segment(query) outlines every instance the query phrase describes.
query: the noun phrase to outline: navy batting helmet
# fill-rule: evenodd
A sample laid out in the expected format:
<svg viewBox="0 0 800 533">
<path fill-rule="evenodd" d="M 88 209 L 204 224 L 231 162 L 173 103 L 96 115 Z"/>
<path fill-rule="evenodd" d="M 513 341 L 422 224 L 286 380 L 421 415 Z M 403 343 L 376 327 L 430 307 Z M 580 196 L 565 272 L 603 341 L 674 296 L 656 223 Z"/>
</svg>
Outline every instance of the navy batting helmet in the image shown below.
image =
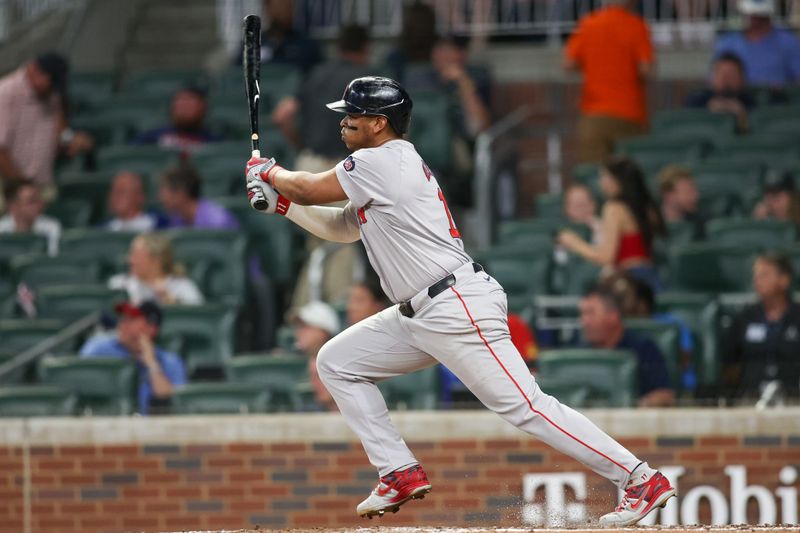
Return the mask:
<svg viewBox="0 0 800 533">
<path fill-rule="evenodd" d="M 337 112 L 358 115 L 370 115 L 386 117 L 389 123 L 397 134 L 402 135 L 407 132 L 410 120 L 412 105 L 412 100 L 406 91 L 398 82 L 389 78 L 368 76 L 355 79 L 348 84 L 341 100 L 327 104 L 328 108 Z"/>
</svg>

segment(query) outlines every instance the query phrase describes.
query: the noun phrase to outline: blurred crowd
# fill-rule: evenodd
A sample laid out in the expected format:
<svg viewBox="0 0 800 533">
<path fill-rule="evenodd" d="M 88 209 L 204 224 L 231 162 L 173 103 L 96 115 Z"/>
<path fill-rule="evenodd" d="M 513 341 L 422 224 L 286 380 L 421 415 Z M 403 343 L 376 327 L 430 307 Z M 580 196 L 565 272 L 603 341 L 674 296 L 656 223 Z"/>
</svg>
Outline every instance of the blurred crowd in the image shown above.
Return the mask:
<svg viewBox="0 0 800 533">
<path fill-rule="evenodd" d="M 2 179 L 0 234 L 43 235 L 47 246 L 37 257 L 63 258 L 75 252 L 62 242 L 65 231 L 76 227 L 71 201 L 87 199 L 67 196 L 70 174 L 80 177 L 106 172 L 100 217 L 93 216 L 90 229 L 131 236 L 124 259 L 103 273 L 101 284 L 126 298 L 107 309 L 100 328 L 78 348 L 81 358 L 112 357 L 136 361 L 140 374 L 136 411 L 164 410 L 175 389 L 197 379 L 220 379 L 220 374 L 204 375 L 185 365 L 187 343 L 176 349 L 162 332 L 170 307 L 219 304 L 208 266 L 193 264 L 191 253 L 177 251 L 174 236 L 179 231 L 246 233 L 251 237 L 241 265 L 247 296 L 232 303 L 237 316 L 235 352 L 291 352 L 305 357 L 308 386 L 300 410 L 331 410 L 337 408 L 316 374 L 315 357 L 324 343 L 346 327 L 391 306 L 360 245 L 334 245 L 301 236 L 231 206 L 247 206 L 243 186 L 224 188 L 222 196 L 206 192 L 228 177 L 210 165 L 215 149 L 237 141 L 241 171 L 247 158 L 246 129 L 214 121 L 221 99 L 214 80 L 183 79 L 163 100 L 167 115 L 126 132 L 121 144 L 130 149 L 156 150 L 170 155 L 169 165 L 103 167 L 104 154 L 115 148 L 98 124 L 87 121 L 71 98 L 69 61 L 58 53 L 46 51 L 0 79 L 0 175 Z M 627 327 L 628 319 L 645 318 L 676 326 L 680 332 L 679 386 L 684 396 L 697 393 L 698 339 L 692 324 L 657 307 L 658 297 L 672 289 L 659 255 L 679 224 L 689 228 L 687 242 L 705 241 L 712 214 L 702 200 L 693 168 L 679 164 L 662 165 L 654 176 L 618 148 L 625 139 L 648 134 L 650 124 L 647 85 L 656 75 L 655 53 L 646 22 L 638 13 L 635 0 L 612 0 L 582 19 L 565 46 L 564 68 L 581 76 L 580 116 L 576 126 L 576 160 L 596 168 L 590 180 L 570 180 L 560 199 L 554 261 L 583 261 L 599 268 L 578 299 L 574 335 L 554 341 L 524 310 L 513 308 L 508 317 L 512 340 L 534 373 L 541 349 L 573 347 L 630 351 L 637 358 L 637 406 L 668 407 L 680 402 L 661 346 Z M 263 32 L 261 56 L 264 65 L 289 66 L 299 78 L 295 86 L 266 105 L 267 128 L 278 131 L 290 165 L 313 172 L 331 168 L 348 154 L 339 137 L 338 117 L 323 105 L 338 99 L 349 80 L 366 75 L 387 75 L 399 80 L 416 99 L 411 138 L 434 171 L 456 213 L 471 206 L 475 139 L 492 124 L 492 79 L 488 67 L 470 61 L 470 38 L 438 34 L 434 10 L 422 1 L 407 4 L 400 40 L 378 64 L 373 63 L 369 29 L 355 24 L 341 27 L 332 57 L 326 58 L 319 44 L 294 28 L 290 3 L 266 2 L 270 22 Z M 736 312 L 729 335 L 722 339 L 720 380 L 706 396 L 732 399 L 759 398 L 767 383 L 778 381 L 788 397 L 800 397 L 800 311 L 790 295 L 796 277 L 791 258 L 775 251 L 761 251 L 752 265 L 752 286 L 757 300 Z M 788 90 L 800 82 L 800 42 L 792 31 L 774 26 L 772 0 L 740 0 L 738 7 L 747 22 L 742 30 L 719 36 L 704 88 L 687 96 L 686 108 L 733 116 L 737 134 L 749 133 L 754 108 L 789 103 Z M 768 172 L 742 218 L 800 224 L 800 199 L 792 169 Z M 36 287 L 13 277 L 7 264 L 0 291 L 12 304 L 8 318 L 36 318 L 45 315 Z M 475 402 L 455 375 L 442 368 L 437 375 L 440 406 Z M 301 243 L 290 256 L 287 279 L 277 279 L 274 262 L 282 242 Z"/>
</svg>

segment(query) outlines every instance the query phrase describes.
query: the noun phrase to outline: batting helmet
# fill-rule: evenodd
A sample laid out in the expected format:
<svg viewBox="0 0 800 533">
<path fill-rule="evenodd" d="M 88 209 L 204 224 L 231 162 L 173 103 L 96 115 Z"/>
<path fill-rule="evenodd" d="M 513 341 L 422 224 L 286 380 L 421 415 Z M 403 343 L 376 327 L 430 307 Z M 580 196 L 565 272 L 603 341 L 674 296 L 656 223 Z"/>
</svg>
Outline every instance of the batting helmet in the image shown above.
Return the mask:
<svg viewBox="0 0 800 533">
<path fill-rule="evenodd" d="M 355 79 L 348 84 L 341 100 L 327 104 L 327 108 L 341 113 L 380 116 L 385 117 L 396 133 L 402 135 L 407 132 L 413 104 L 411 99 L 407 92 L 398 82 L 389 78 L 368 76 Z"/>
</svg>

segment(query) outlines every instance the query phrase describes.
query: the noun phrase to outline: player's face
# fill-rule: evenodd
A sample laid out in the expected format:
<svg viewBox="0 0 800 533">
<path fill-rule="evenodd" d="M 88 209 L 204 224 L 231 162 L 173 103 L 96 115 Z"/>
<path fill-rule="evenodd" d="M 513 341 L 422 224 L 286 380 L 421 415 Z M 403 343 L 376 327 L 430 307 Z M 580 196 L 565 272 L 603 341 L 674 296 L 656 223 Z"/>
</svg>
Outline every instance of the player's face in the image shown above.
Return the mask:
<svg viewBox="0 0 800 533">
<path fill-rule="evenodd" d="M 386 126 L 386 120 L 381 117 L 358 115 L 352 115 L 348 114 L 340 121 L 341 133 L 341 138 L 349 150 L 354 151 L 362 148 L 373 147 L 376 136 Z"/>
</svg>

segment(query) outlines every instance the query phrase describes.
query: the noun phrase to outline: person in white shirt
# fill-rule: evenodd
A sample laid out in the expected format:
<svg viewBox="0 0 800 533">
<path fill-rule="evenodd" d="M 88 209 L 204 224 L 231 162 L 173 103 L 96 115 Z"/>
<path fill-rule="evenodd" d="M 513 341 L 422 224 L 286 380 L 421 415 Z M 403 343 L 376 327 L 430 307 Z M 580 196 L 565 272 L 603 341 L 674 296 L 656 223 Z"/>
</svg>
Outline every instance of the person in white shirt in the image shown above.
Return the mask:
<svg viewBox="0 0 800 533">
<path fill-rule="evenodd" d="M 193 280 L 186 277 L 182 267 L 175 262 L 171 243 L 165 235 L 154 233 L 147 233 L 138 236 L 132 242 L 128 257 L 129 273 L 112 276 L 107 283 L 110 288 L 126 290 L 130 300 L 135 306 L 146 300 L 152 300 L 162 305 L 198 305 L 204 302 L 203 296 Z"/>
<path fill-rule="evenodd" d="M 8 210 L 7 214 L 0 219 L 0 233 L 32 233 L 45 236 L 48 242 L 48 254 L 52 256 L 57 255 L 62 228 L 60 222 L 53 218 L 43 215 L 45 205 L 38 185 L 32 180 L 26 179 L 8 183 L 4 190 Z"/>
<path fill-rule="evenodd" d="M 158 225 L 158 219 L 156 215 L 145 211 L 145 203 L 146 199 L 142 177 L 138 173 L 124 170 L 119 172 L 114 176 L 108 198 L 108 208 L 113 218 L 106 223 L 106 227 L 113 231 L 147 232 L 156 229 Z"/>
</svg>

